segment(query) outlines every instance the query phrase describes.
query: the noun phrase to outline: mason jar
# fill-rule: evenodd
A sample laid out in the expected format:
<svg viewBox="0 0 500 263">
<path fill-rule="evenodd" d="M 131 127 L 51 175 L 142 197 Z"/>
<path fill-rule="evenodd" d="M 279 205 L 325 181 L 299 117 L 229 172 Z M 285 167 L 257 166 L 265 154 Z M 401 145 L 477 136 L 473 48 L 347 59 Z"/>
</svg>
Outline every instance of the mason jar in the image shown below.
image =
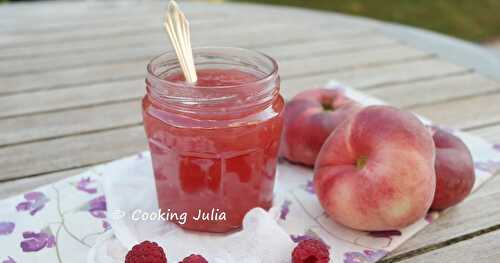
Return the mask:
<svg viewBox="0 0 500 263">
<path fill-rule="evenodd" d="M 240 228 L 245 214 L 252 208 L 259 207 L 266 209 L 271 208 L 280 139 L 282 132 L 284 101 L 280 93 L 280 81 L 276 61 L 267 55 L 251 50 L 235 48 L 210 47 L 193 49 L 193 54 L 198 77 L 198 81 L 193 84 L 185 82 L 177 57 L 173 52 L 163 54 L 153 59 L 147 66 L 146 92 L 142 102 L 144 125 L 151 154 L 159 206 L 171 221 L 186 229 L 211 232 L 225 232 Z"/>
</svg>

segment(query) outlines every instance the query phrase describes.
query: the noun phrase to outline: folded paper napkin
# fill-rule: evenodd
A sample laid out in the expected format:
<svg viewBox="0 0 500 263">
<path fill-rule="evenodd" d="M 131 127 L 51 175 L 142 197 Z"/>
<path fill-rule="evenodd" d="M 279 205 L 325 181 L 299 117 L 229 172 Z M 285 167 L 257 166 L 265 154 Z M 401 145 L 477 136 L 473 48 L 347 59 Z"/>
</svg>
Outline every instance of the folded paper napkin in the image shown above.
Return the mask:
<svg viewBox="0 0 500 263">
<path fill-rule="evenodd" d="M 226 235 L 207 234 L 187 232 L 172 224 L 159 220 L 134 220 L 131 215 L 137 208 L 144 212 L 157 212 L 156 196 L 149 153 L 145 152 L 131 157 L 95 167 L 79 175 L 0 202 L 0 262 L 78 262 L 101 263 L 123 262 L 124 257 L 131 246 L 143 240 L 154 240 L 165 248 L 170 262 L 176 262 L 192 253 L 202 254 L 211 262 L 260 262 L 273 263 L 290 262 L 290 254 L 296 242 L 310 237 L 319 238 L 330 246 L 332 262 L 375 262 L 437 218 L 439 213 L 433 212 L 412 225 L 403 229 L 379 232 L 356 231 L 337 224 L 327 217 L 316 198 L 312 186 L 312 170 L 284 162 L 278 165 L 277 178 L 273 208 L 267 212 L 261 209 L 252 209 L 245 217 L 242 230 Z M 471 151 L 475 162 L 476 176 L 475 189 L 500 169 L 500 147 L 492 145 L 479 138 L 457 131 L 451 132 L 463 139 Z M 332 81 L 328 87 L 345 89 L 347 95 L 366 105 L 383 103 Z"/>
</svg>

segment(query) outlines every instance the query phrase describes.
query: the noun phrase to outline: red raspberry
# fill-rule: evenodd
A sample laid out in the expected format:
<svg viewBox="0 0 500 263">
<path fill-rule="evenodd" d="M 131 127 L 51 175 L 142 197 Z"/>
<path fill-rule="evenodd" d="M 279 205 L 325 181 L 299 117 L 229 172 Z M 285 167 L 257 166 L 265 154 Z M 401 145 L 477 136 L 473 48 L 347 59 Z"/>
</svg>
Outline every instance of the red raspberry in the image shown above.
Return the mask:
<svg viewBox="0 0 500 263">
<path fill-rule="evenodd" d="M 166 256 L 163 249 L 157 243 L 148 241 L 143 241 L 143 242 L 134 246 L 127 254 L 125 259 L 125 263 L 167 263 Z"/>
<path fill-rule="evenodd" d="M 203 256 L 199 255 L 191 254 L 191 255 L 183 259 L 181 263 L 208 263 L 208 262 Z"/>
<path fill-rule="evenodd" d="M 312 239 L 308 239 L 300 242 L 294 249 L 292 253 L 292 263 L 329 263 L 329 249 L 327 245 L 320 240 Z"/>
</svg>

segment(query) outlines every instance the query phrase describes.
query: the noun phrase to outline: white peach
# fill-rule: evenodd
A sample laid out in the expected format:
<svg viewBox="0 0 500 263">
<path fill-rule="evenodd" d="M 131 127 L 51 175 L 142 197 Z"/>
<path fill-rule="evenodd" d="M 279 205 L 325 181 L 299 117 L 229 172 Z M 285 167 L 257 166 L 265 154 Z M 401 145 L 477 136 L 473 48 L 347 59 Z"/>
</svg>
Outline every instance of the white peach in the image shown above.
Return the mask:
<svg viewBox="0 0 500 263">
<path fill-rule="evenodd" d="M 473 187 L 475 180 L 475 176 L 473 160 L 470 151 L 460 138 L 440 128 L 436 128 L 433 137 L 436 148 L 436 161 L 435 166 L 437 183 L 435 196 L 431 208 L 437 210 L 442 210 L 448 208 L 457 204 L 467 197 L 470 193 Z"/>
<path fill-rule="evenodd" d="M 281 151 L 283 156 L 289 161 L 309 166 L 313 166 L 321 147 L 327 138 L 335 128 L 361 108 L 361 106 L 344 95 L 343 91 L 335 89 L 328 89 L 322 88 L 318 89 L 308 90 L 298 94 L 290 101 L 286 105 L 284 115 L 284 126 Z"/>
<path fill-rule="evenodd" d="M 314 184 L 319 201 L 329 216 L 337 222 L 357 230 L 376 231 L 389 230 L 408 226 L 426 215 L 434 196 L 436 181 L 434 166 L 435 149 L 431 134 L 425 126 L 411 113 L 387 106 L 370 106 L 361 110 L 341 125 L 330 135 L 320 151 L 315 166 Z"/>
</svg>

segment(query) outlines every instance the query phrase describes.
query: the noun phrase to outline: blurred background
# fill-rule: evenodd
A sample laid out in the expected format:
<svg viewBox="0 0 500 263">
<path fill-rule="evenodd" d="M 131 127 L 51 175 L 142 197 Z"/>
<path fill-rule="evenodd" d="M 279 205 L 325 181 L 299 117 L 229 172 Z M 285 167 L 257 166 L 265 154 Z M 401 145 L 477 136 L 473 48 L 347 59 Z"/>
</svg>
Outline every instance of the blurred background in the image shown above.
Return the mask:
<svg viewBox="0 0 500 263">
<path fill-rule="evenodd" d="M 385 21 L 400 23 L 430 30 L 481 44 L 494 49 L 500 56 L 500 0 L 382 0 L 268 0 L 193 0 L 197 1 L 220 2 L 249 2 L 265 4 L 294 6 L 306 8 L 336 12 L 372 18 Z M 0 0 L 0 4 L 9 2 L 22 2 L 19 0 Z M 91 0 L 95 1 L 107 1 L 105 0 Z M 177 0 L 181 1 L 191 1 L 189 0 Z"/>
<path fill-rule="evenodd" d="M 295 6 L 321 10 L 333 11 L 343 13 L 367 17 L 385 21 L 394 22 L 431 30 L 463 39 L 483 44 L 490 47 L 497 49 L 497 53 L 500 54 L 500 0 L 382 0 L 270 0 L 232 0 L 242 2 L 253 2 L 266 4 Z"/>
</svg>

